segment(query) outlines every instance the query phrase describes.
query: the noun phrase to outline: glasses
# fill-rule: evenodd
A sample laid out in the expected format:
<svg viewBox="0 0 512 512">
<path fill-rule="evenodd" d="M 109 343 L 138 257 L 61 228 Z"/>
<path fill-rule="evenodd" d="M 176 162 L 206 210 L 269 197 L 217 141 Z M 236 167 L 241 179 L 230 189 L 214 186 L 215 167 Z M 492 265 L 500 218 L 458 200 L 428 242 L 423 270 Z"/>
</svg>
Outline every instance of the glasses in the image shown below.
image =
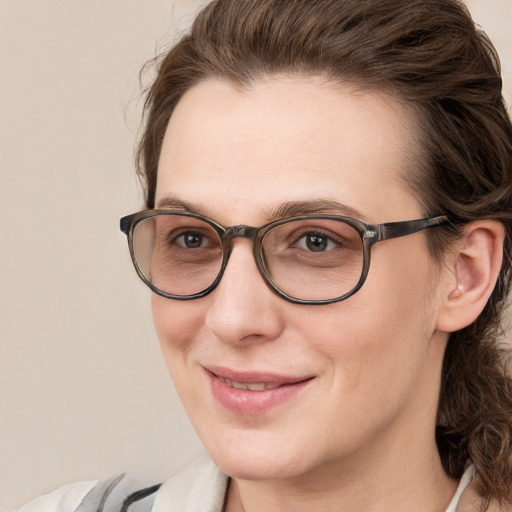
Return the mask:
<svg viewBox="0 0 512 512">
<path fill-rule="evenodd" d="M 235 237 L 253 240 L 253 255 L 260 274 L 274 292 L 290 302 L 302 304 L 328 304 L 346 299 L 358 291 L 364 283 L 368 274 L 372 245 L 381 241 L 404 236 L 444 223 L 448 220 L 445 215 L 414 220 L 373 225 L 356 219 L 334 215 L 304 215 L 281 219 L 258 228 L 245 225 L 225 227 L 210 219 L 198 214 L 172 210 L 148 210 L 122 217 L 119 228 L 127 235 L 132 261 L 139 276 L 155 293 L 171 299 L 190 300 L 205 296 L 217 287 L 227 266 Z"/>
</svg>

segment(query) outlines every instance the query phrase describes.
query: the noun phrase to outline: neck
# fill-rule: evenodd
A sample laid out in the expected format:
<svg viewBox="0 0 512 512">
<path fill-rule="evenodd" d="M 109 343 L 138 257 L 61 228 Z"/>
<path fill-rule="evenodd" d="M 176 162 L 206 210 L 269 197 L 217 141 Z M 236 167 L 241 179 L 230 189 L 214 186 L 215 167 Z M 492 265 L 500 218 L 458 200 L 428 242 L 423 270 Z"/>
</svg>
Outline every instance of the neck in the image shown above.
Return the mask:
<svg viewBox="0 0 512 512">
<path fill-rule="evenodd" d="M 353 512 L 379 512 L 390 510 L 397 512 L 440 512 L 446 509 L 457 487 L 457 482 L 452 480 L 444 473 L 436 450 L 434 456 L 429 456 L 425 453 L 412 456 L 408 445 L 401 448 L 409 451 L 406 464 L 398 454 L 391 458 L 386 454 L 375 456 L 367 454 L 365 458 L 371 464 L 359 464 L 355 461 L 346 461 L 342 464 L 337 463 L 311 474 L 302 475 L 298 478 L 283 480 L 255 481 L 232 479 L 229 489 L 226 512 L 249 512 L 293 510 L 295 512 L 310 512 L 320 510 L 324 512 L 338 512 L 342 510 Z"/>
</svg>

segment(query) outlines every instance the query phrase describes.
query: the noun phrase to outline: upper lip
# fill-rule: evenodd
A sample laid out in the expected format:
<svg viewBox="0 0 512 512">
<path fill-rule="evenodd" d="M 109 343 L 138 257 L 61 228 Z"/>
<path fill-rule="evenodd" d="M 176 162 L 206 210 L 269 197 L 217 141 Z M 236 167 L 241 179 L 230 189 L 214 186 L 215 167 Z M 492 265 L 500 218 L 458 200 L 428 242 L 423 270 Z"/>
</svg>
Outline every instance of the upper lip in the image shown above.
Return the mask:
<svg viewBox="0 0 512 512">
<path fill-rule="evenodd" d="M 240 383 L 253 383 L 276 384 L 282 385 L 299 383 L 314 377 L 310 375 L 294 376 L 286 376 L 273 373 L 254 371 L 239 371 L 217 366 L 208 366 L 204 368 L 215 376 Z"/>
</svg>

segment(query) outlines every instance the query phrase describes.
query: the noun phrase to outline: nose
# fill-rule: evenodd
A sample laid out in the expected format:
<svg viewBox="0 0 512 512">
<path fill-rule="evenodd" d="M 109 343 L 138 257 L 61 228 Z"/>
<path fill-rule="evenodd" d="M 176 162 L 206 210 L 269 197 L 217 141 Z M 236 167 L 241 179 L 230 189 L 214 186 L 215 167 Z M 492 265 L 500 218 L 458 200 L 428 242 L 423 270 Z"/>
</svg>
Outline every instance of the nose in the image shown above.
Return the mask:
<svg viewBox="0 0 512 512">
<path fill-rule="evenodd" d="M 235 243 L 227 266 L 220 282 L 216 289 L 210 295 L 210 302 L 205 319 L 206 327 L 221 341 L 228 344 L 245 344 L 266 342 L 276 339 L 282 331 L 283 327 L 282 308 L 281 299 L 271 291 L 260 274 L 253 257 L 252 250 L 252 241 L 245 239 L 237 239 Z"/>
</svg>

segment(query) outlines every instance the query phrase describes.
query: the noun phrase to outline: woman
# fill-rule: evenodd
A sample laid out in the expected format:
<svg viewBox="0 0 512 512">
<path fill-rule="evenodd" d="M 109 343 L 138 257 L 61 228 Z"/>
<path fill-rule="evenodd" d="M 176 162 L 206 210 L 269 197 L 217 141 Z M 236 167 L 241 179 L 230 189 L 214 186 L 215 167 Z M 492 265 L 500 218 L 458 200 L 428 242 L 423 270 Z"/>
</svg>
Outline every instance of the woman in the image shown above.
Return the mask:
<svg viewBox="0 0 512 512">
<path fill-rule="evenodd" d="M 197 511 L 491 511 L 512 510 L 511 459 L 512 386 L 506 371 L 506 351 L 498 343 L 501 316 L 509 285 L 512 220 L 512 128 L 502 101 L 498 59 L 490 42 L 477 30 L 465 8 L 456 0 L 220 0 L 210 3 L 198 16 L 190 32 L 162 58 L 146 101 L 146 122 L 138 153 L 139 170 L 146 185 L 146 211 L 122 218 L 136 270 L 152 291 L 153 314 L 163 353 L 185 408 L 209 454 L 160 486 L 137 491 L 120 478 L 72 486 L 24 510 L 112 510 Z"/>
</svg>

